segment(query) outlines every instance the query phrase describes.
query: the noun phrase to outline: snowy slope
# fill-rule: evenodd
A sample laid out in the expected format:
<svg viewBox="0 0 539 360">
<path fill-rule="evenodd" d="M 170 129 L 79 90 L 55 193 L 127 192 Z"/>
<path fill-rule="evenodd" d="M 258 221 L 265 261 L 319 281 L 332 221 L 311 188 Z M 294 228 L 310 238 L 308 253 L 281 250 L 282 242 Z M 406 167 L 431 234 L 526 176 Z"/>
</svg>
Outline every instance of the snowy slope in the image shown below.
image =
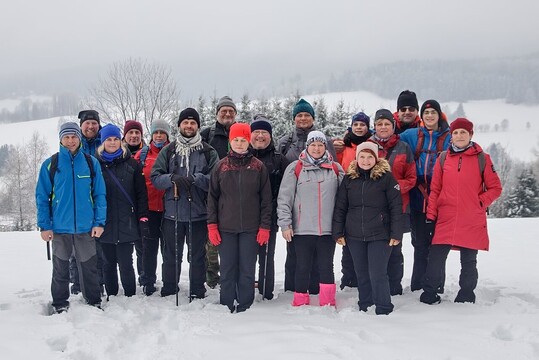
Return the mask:
<svg viewBox="0 0 539 360">
<path fill-rule="evenodd" d="M 284 240 L 279 237 L 276 258 L 276 299 L 269 301 L 257 301 L 246 313 L 232 314 L 218 303 L 218 290 L 208 290 L 209 297 L 189 303 L 186 297 L 187 269 L 184 263 L 180 285 L 182 289 L 179 308 L 174 307 L 174 297 L 160 298 L 157 293 L 148 298 L 139 291 L 136 296 L 128 299 L 121 295 L 104 304 L 104 312 L 84 305 L 79 295 L 71 298 L 72 306 L 68 314 L 45 316 L 45 305 L 50 299 L 51 263 L 46 260 L 45 246 L 37 232 L 17 233 L 0 233 L 2 288 L 0 295 L 0 351 L 3 359 L 233 359 L 238 360 L 261 359 L 430 359 L 539 359 L 539 283 L 534 271 L 537 261 L 536 230 L 539 226 L 539 218 L 529 219 L 489 219 L 491 252 L 481 252 L 478 258 L 479 279 L 476 304 L 456 304 L 452 302 L 458 289 L 459 258 L 457 252 L 452 252 L 448 259 L 446 290 L 441 305 L 427 306 L 418 301 L 420 293 L 409 291 L 412 257 L 409 236 L 405 237 L 405 295 L 394 297 L 395 312 L 388 316 L 376 316 L 372 310 L 367 313 L 358 312 L 356 291 L 349 289 L 337 292 L 337 310 L 314 305 L 298 308 L 291 307 L 292 293 L 282 293 L 285 252 Z M 338 279 L 340 268 L 340 248 L 336 253 L 335 269 Z M 311 302 L 316 305 L 318 298 L 312 295 Z"/>
</svg>

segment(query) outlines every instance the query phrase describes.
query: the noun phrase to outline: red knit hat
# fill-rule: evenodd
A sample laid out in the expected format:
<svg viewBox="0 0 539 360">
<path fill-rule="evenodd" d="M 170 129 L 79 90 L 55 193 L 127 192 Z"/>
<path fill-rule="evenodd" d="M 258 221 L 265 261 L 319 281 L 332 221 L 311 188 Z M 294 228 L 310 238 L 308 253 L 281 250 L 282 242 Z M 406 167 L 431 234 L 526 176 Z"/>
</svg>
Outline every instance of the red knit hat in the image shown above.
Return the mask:
<svg viewBox="0 0 539 360">
<path fill-rule="evenodd" d="M 251 129 L 249 124 L 245 123 L 235 123 L 230 127 L 229 134 L 229 141 L 231 141 L 235 138 L 238 137 L 242 137 L 246 139 L 250 142 L 251 136 Z"/>
<path fill-rule="evenodd" d="M 143 134 L 143 130 L 142 125 L 141 123 L 135 120 L 127 120 L 125 123 L 123 131 L 124 137 L 126 133 L 133 129 L 136 129 L 140 131 L 141 135 Z"/>
<path fill-rule="evenodd" d="M 464 129 L 470 133 L 471 136 L 473 133 L 473 123 L 467 119 L 465 118 L 456 118 L 450 125 L 450 132 L 452 133 L 454 130 L 459 129 Z"/>
</svg>

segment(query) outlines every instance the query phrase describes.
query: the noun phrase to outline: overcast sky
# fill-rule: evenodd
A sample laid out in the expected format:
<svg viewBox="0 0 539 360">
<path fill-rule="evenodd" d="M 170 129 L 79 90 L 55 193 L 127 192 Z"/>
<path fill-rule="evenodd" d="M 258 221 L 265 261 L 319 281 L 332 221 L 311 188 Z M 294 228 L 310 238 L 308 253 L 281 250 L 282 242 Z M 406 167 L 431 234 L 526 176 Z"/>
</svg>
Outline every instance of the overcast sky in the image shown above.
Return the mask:
<svg viewBox="0 0 539 360">
<path fill-rule="evenodd" d="M 226 92 L 226 82 L 232 78 L 275 77 L 288 77 L 295 74 L 305 76 L 357 69 L 364 65 L 408 59 L 498 57 L 539 52 L 539 0 L 449 0 L 445 1 L 419 0 L 332 0 L 230 0 L 226 1 L 130 0 L 50 0 L 2 0 L 2 19 L 0 23 L 0 75 L 101 66 L 130 57 L 141 57 L 167 65 L 193 84 L 198 77 L 205 85 L 212 81 L 215 87 Z"/>
</svg>

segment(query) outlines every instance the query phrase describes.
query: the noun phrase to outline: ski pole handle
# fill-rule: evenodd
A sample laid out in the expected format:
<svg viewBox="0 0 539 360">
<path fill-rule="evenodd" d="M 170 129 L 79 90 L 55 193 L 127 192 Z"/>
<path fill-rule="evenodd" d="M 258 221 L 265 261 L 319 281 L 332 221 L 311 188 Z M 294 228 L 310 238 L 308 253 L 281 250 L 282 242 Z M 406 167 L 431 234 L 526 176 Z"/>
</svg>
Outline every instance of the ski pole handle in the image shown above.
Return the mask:
<svg viewBox="0 0 539 360">
<path fill-rule="evenodd" d="M 178 188 L 176 183 L 174 182 L 172 182 L 174 189 L 174 200 L 178 200 L 179 198 Z"/>
<path fill-rule="evenodd" d="M 46 242 L 47 256 L 47 260 L 51 260 L 51 254 L 50 245 L 50 241 L 48 241 Z"/>
</svg>

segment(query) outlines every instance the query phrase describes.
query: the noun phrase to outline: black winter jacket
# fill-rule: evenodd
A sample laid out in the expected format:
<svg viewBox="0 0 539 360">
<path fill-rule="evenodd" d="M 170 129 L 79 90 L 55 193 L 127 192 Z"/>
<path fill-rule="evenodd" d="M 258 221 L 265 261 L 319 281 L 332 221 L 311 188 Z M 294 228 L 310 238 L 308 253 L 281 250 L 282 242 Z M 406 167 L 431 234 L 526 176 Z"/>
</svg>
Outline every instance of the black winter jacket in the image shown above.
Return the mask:
<svg viewBox="0 0 539 360">
<path fill-rule="evenodd" d="M 96 156 L 100 163 L 106 186 L 107 214 L 106 226 L 102 235 L 98 240 L 102 243 L 112 244 L 133 242 L 140 239 L 139 226 L 139 218 L 148 217 L 148 206 L 147 191 L 144 177 L 142 173 L 141 165 L 131 157 L 131 153 L 125 147 L 123 155 L 117 158 L 111 163 L 106 161 L 101 157 L 101 153 L 97 153 Z M 113 179 L 111 173 L 115 175 L 135 206 L 134 207 Z"/>
<path fill-rule="evenodd" d="M 227 128 L 218 122 L 216 121 L 215 125 L 205 128 L 200 133 L 203 140 L 205 142 L 212 146 L 217 152 L 220 160 L 227 156 L 229 149 L 229 132 Z"/>
<path fill-rule="evenodd" d="M 369 171 L 362 171 L 353 161 L 337 192 L 335 209 L 333 215 L 332 233 L 335 240 L 343 236 L 347 242 L 351 241 L 402 240 L 403 229 L 402 200 L 398 183 L 391 174 L 388 162 L 384 159 L 380 159 L 376 165 Z"/>
<path fill-rule="evenodd" d="M 256 232 L 261 227 L 267 229 L 271 228 L 272 198 L 268 171 L 261 161 L 257 159 L 250 152 L 246 155 L 239 155 L 230 150 L 228 156 L 218 162 L 211 175 L 208 197 L 208 224 L 218 224 L 220 231 L 233 233 L 250 232 Z"/>
</svg>

